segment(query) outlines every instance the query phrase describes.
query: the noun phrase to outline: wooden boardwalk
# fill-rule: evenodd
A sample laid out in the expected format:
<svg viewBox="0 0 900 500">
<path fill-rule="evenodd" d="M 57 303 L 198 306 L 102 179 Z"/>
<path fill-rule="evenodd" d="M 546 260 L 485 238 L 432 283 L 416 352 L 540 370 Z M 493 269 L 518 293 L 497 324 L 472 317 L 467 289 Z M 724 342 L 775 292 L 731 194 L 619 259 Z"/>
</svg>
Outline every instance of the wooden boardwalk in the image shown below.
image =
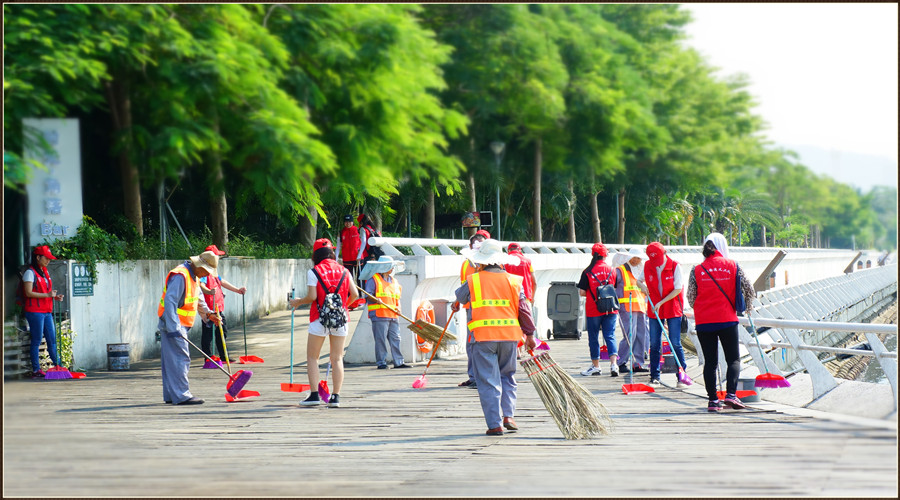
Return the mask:
<svg viewBox="0 0 900 500">
<path fill-rule="evenodd" d="M 304 394 L 280 392 L 280 383 L 289 381 L 289 313 L 282 312 L 248 324 L 249 353 L 264 357 L 266 364 L 249 366 L 255 374 L 246 388 L 262 392 L 261 398 L 235 403 L 224 402 L 225 376 L 217 370 L 201 370 L 202 359 L 196 354 L 190 376 L 193 393 L 207 400 L 205 405 L 176 407 L 162 403 L 158 359 L 135 363 L 129 372 L 89 372 L 87 379 L 63 381 L 8 381 L 4 383 L 3 497 L 20 496 L 412 496 L 581 496 L 598 497 L 847 496 L 896 497 L 898 493 L 897 424 L 852 418 L 834 419 L 805 415 L 771 403 L 756 403 L 761 411 L 706 413 L 703 397 L 664 386 L 649 395 L 623 395 L 623 378 L 575 376 L 609 408 L 616 427 L 610 436 L 586 441 L 565 441 L 523 373 L 519 373 L 518 433 L 488 438 L 476 391 L 455 386 L 465 378 L 465 359 L 434 361 L 426 390 L 413 390 L 411 384 L 423 369 L 378 371 L 372 366 L 348 366 L 341 409 L 298 407 Z M 571 373 L 576 375 L 587 363 L 587 341 L 551 340 L 552 356 Z M 294 382 L 305 382 L 306 313 L 297 313 Z M 228 341 L 233 357 L 244 353 L 239 325 Z M 674 385 L 674 375 L 663 375 L 663 383 Z M 691 375 L 700 378 L 691 359 Z"/>
</svg>

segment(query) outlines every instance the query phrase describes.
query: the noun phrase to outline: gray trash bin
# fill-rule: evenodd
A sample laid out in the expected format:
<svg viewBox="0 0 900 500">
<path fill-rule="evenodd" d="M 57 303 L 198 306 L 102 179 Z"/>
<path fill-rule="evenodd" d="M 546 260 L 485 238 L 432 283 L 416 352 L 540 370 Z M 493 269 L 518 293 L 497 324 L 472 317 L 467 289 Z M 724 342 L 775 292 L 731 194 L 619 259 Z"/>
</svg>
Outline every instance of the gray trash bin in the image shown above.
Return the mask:
<svg viewBox="0 0 900 500">
<path fill-rule="evenodd" d="M 547 331 L 547 339 L 554 338 L 561 339 L 565 338 L 574 339 L 580 339 L 583 331 L 585 331 L 584 298 L 580 296 L 575 282 L 552 282 L 547 294 L 547 314 L 552 323 L 552 329 Z"/>
</svg>

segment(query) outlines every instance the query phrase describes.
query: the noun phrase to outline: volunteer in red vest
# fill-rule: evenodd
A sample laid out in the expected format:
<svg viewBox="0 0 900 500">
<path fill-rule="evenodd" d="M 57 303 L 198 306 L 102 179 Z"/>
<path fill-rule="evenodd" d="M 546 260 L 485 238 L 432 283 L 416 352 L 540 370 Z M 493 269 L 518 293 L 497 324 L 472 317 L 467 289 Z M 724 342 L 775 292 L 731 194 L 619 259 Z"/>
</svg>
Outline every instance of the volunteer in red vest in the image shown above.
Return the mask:
<svg viewBox="0 0 900 500">
<path fill-rule="evenodd" d="M 586 323 L 591 361 L 591 365 L 580 374 L 584 376 L 598 376 L 603 373 L 599 365 L 600 357 L 600 350 L 599 335 L 602 330 L 610 361 L 610 377 L 618 377 L 617 354 L 617 345 L 615 341 L 615 328 L 617 316 L 615 311 L 607 313 L 600 312 L 595 304 L 597 287 L 606 283 L 615 286 L 616 282 L 616 277 L 612 269 L 605 261 L 608 251 L 604 244 L 597 242 L 592 247 L 592 261 L 582 273 L 578 285 L 579 295 L 588 298 L 585 302 Z"/>
<path fill-rule="evenodd" d="M 471 316 L 467 326 L 474 340 L 471 353 L 482 411 L 488 428 L 486 435 L 502 435 L 505 430 L 514 432 L 519 429 L 514 419 L 516 406 L 516 394 L 517 384 L 515 380 L 517 344 L 525 334 L 525 347 L 533 350 L 535 346 L 534 333 L 536 329 L 529 304 L 525 297 L 521 278 L 504 271 L 503 266 L 517 263 L 517 257 L 505 254 L 499 241 L 487 239 L 477 248 L 463 249 L 461 253 L 473 264 L 477 266 L 476 270 L 455 293 L 457 299 L 451 307 L 457 312 L 461 304 L 469 304 Z"/>
<path fill-rule="evenodd" d="M 367 296 L 368 316 L 372 323 L 372 327 L 375 343 L 375 352 L 377 369 L 387 369 L 387 346 L 389 342 L 394 368 L 412 368 L 405 364 L 400 345 L 401 340 L 399 322 L 399 315 L 387 306 L 400 310 L 401 286 L 393 274 L 395 270 L 402 271 L 406 265 L 401 261 L 395 261 L 392 257 L 383 255 L 376 261 L 369 261 L 366 265 L 367 269 L 366 274 L 372 273 L 372 277 L 366 280 L 365 291 L 382 301 L 386 306 Z"/>
<path fill-rule="evenodd" d="M 189 389 L 188 373 L 190 365 L 190 355 L 187 340 L 188 332 L 192 327 L 198 312 L 202 319 L 218 324 L 219 318 L 210 312 L 205 301 L 200 299 L 199 278 L 217 275 L 218 257 L 214 252 L 205 251 L 198 256 L 191 257 L 168 273 L 158 308 L 159 321 L 157 327 L 160 333 L 161 353 L 161 370 L 164 402 L 177 405 L 194 404 L 203 404 L 203 400 L 192 395 Z"/>
<path fill-rule="evenodd" d="M 646 294 L 647 290 L 643 280 L 643 272 L 644 252 L 636 248 L 632 248 L 620 258 L 629 259 L 615 268 L 616 278 L 616 290 L 620 306 L 619 315 L 624 337 L 619 343 L 618 352 L 621 353 L 619 371 L 625 373 L 633 369 L 635 373 L 649 371 L 644 366 L 647 349 L 649 345 L 649 336 Z M 630 350 L 629 343 L 632 335 L 634 339 L 634 349 Z M 629 367 L 629 356 L 633 356 L 633 365 Z"/>
<path fill-rule="evenodd" d="M 467 327 L 466 353 L 467 355 L 467 379 L 457 385 L 461 387 L 477 388 L 471 351 L 474 340 L 471 334 Z M 478 230 L 469 240 L 469 250 L 478 250 L 483 242 L 490 237 L 490 233 L 485 230 Z M 460 284 L 465 283 L 468 277 L 476 271 L 476 265 L 466 258 L 461 265 L 460 274 Z M 467 322 L 471 320 L 471 312 L 467 304 L 465 306 L 467 317 Z"/>
<path fill-rule="evenodd" d="M 536 286 L 536 280 L 532 263 L 522 252 L 520 244 L 513 242 L 507 246 L 507 254 L 515 256 L 520 260 L 519 264 L 506 266 L 506 271 L 512 274 L 517 275 L 523 278 L 523 286 L 526 298 L 533 307 L 534 301 L 534 297 Z"/>
<path fill-rule="evenodd" d="M 648 259 L 644 267 L 644 278 L 649 294 L 649 298 L 656 306 L 660 318 L 666 325 L 673 353 L 681 363 L 681 367 L 687 367 L 681 343 L 681 324 L 683 313 L 683 280 L 680 265 L 668 256 L 662 244 L 658 242 L 653 242 L 645 248 Z M 660 384 L 660 362 L 662 335 L 662 329 L 652 308 L 648 306 L 650 341 L 650 383 L 656 385 Z M 679 379 L 677 386 L 683 385 Z"/>
<path fill-rule="evenodd" d="M 752 309 L 752 301 L 755 296 L 755 291 L 736 262 L 728 257 L 729 253 L 725 237 L 719 233 L 711 233 L 704 242 L 703 250 L 704 262 L 693 268 L 689 277 L 687 296 L 689 304 L 693 307 L 697 333 L 704 358 L 704 368 L 703 375 L 708 397 L 708 412 L 716 412 L 722 409 L 717 393 L 718 344 L 721 343 L 726 365 L 726 395 L 724 404 L 734 409 L 746 408 L 736 396 L 737 383 L 740 373 L 740 361 L 738 323 L 736 308 L 736 296 L 739 287 L 749 314 Z"/>
<path fill-rule="evenodd" d="M 362 264 L 358 259 L 360 248 L 360 240 L 359 229 L 354 225 L 352 216 L 348 214 L 344 216 L 343 221 L 344 226 L 339 236 L 337 244 L 336 254 L 340 256 L 342 265 L 348 269 L 356 280 L 359 274 L 359 270 Z"/>
<path fill-rule="evenodd" d="M 362 267 L 370 256 L 369 248 L 370 248 L 369 238 L 378 236 L 377 230 L 375 229 L 374 225 L 367 215 L 362 213 L 357 217 L 357 221 L 359 224 L 359 230 L 358 230 L 360 245 L 357 255 L 357 260 Z"/>
<path fill-rule="evenodd" d="M 23 275 L 24 309 L 24 314 L 31 333 L 30 353 L 32 369 L 31 378 L 43 378 L 46 374 L 40 367 L 39 350 L 42 339 L 46 338 L 48 354 L 54 366 L 60 366 L 56 342 L 56 334 L 53 317 L 53 300 L 62 301 L 64 297 L 53 286 L 52 279 L 46 267 L 51 259 L 55 259 L 47 245 L 33 247 L 30 265 Z"/>
<path fill-rule="evenodd" d="M 336 262 L 334 249 L 330 240 L 324 238 L 314 241 L 312 258 L 313 266 L 307 274 L 307 296 L 289 301 L 293 309 L 305 304 L 315 304 L 310 306 L 310 320 L 307 343 L 307 371 L 309 384 L 312 389 L 308 397 L 299 404 L 306 406 L 315 406 L 327 403 L 328 407 L 340 407 L 340 395 L 344 376 L 343 357 L 344 345 L 348 330 L 347 324 L 339 328 L 325 328 L 319 318 L 318 307 L 323 306 L 325 296 L 341 284 L 337 291 L 345 307 L 343 312 L 347 316 L 347 305 L 358 300 L 358 293 L 348 270 Z M 332 393 L 328 402 L 320 401 L 317 389 L 320 375 L 318 361 L 326 337 L 329 337 L 331 371 L 333 379 Z M 315 274 L 322 277 L 321 283 Z"/>
<path fill-rule="evenodd" d="M 224 297 L 223 288 L 242 295 L 246 292 L 246 288 L 234 286 L 220 275 L 214 276 L 210 275 L 200 279 L 200 288 L 209 311 L 216 312 L 221 319 L 222 332 L 226 339 L 228 331 L 227 323 L 223 314 L 224 308 Z M 225 350 L 222 338 L 218 331 L 217 325 L 210 321 L 203 320 L 201 324 L 201 348 L 207 355 L 212 355 L 211 342 L 214 337 L 218 355 L 223 362 L 231 362 L 225 358 Z M 222 256 L 226 253 L 218 249 L 216 245 L 210 245 L 204 250 L 213 252 L 218 256 Z"/>
</svg>

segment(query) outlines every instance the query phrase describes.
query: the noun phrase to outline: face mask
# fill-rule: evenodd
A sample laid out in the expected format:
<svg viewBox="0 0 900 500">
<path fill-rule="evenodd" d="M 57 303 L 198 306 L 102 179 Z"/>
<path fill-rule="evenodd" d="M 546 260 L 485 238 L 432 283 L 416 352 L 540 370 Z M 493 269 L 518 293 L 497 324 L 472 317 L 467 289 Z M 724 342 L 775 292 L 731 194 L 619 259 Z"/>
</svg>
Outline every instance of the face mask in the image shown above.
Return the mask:
<svg viewBox="0 0 900 500">
<path fill-rule="evenodd" d="M 472 248 L 474 249 L 472 250 L 479 250 L 482 244 L 482 241 L 480 240 L 476 240 L 473 244 Z"/>
</svg>

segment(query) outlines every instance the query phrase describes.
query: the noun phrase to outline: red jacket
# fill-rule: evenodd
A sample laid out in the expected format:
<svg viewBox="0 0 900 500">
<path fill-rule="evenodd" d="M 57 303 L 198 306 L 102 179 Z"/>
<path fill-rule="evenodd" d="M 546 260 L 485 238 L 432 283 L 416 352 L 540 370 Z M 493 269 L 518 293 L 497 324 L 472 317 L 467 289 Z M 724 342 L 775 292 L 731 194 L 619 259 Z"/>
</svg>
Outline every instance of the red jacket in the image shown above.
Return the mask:
<svg viewBox="0 0 900 500">
<path fill-rule="evenodd" d="M 347 307 L 349 295 L 349 289 L 353 280 L 347 269 L 340 265 L 333 259 L 325 259 L 316 266 L 314 268 L 325 283 L 327 290 L 323 287 L 323 282 L 317 282 L 317 302 L 316 307 L 310 307 L 310 323 L 319 319 L 319 315 L 318 308 L 324 304 L 324 298 L 326 294 L 331 292 L 340 280 L 342 275 L 346 275 L 338 292 L 341 298 L 345 308 L 345 317 L 347 314 L 346 307 Z"/>
<path fill-rule="evenodd" d="M 656 269 L 645 265 L 644 276 L 649 293 L 649 298 L 653 304 L 660 308 L 658 316 L 662 319 L 668 319 L 683 316 L 683 291 L 673 299 L 659 306 L 660 300 L 671 292 L 674 288 L 674 273 L 677 262 L 673 260 L 669 257 L 665 256 L 666 260 L 661 274 L 662 284 L 662 295 L 659 291 L 659 279 L 657 275 Z M 656 318 L 652 308 L 648 308 L 647 314 L 652 318 Z"/>
<path fill-rule="evenodd" d="M 520 252 L 510 252 L 510 255 L 513 255 L 519 258 L 520 262 L 518 265 L 505 265 L 505 270 L 509 273 L 517 275 L 523 278 L 523 287 L 525 295 L 528 300 L 533 300 L 535 284 L 531 278 L 531 273 L 533 273 L 533 267 L 531 261 Z"/>
<path fill-rule="evenodd" d="M 737 265 L 735 261 L 725 258 L 717 251 L 700 265 L 694 267 L 694 276 L 697 288 L 697 293 L 694 305 L 695 322 L 699 325 L 714 323 L 726 323 L 738 321 L 734 306 L 736 289 Z M 714 283 L 703 267 L 708 271 L 716 281 Z"/>
<path fill-rule="evenodd" d="M 220 279 L 217 277 L 210 276 L 206 277 L 207 287 L 215 293 L 211 295 L 202 294 L 209 310 L 213 312 L 220 312 L 224 311 L 224 295 Z"/>
<path fill-rule="evenodd" d="M 354 225 L 349 228 L 344 228 L 341 232 L 339 237 L 341 244 L 341 256 L 344 262 L 355 261 L 357 260 L 358 253 L 361 242 L 359 237 L 358 228 Z"/>
<path fill-rule="evenodd" d="M 53 297 L 47 297 L 35 298 L 26 296 L 24 308 L 25 312 L 51 313 L 53 309 Z M 52 280 L 46 267 L 41 269 L 45 277 L 42 277 L 33 266 L 31 268 L 35 275 L 32 291 L 36 293 L 52 293 Z"/>
<path fill-rule="evenodd" d="M 587 278 L 587 284 L 588 288 L 585 292 L 586 296 L 586 317 L 593 317 L 602 316 L 608 314 L 616 314 L 615 312 L 607 313 L 600 313 L 597 309 L 595 301 L 596 297 L 596 289 L 604 280 L 608 280 L 608 284 L 615 286 L 616 282 L 615 274 L 612 268 L 604 261 L 598 261 L 592 269 L 583 272 L 583 276 Z"/>
</svg>

